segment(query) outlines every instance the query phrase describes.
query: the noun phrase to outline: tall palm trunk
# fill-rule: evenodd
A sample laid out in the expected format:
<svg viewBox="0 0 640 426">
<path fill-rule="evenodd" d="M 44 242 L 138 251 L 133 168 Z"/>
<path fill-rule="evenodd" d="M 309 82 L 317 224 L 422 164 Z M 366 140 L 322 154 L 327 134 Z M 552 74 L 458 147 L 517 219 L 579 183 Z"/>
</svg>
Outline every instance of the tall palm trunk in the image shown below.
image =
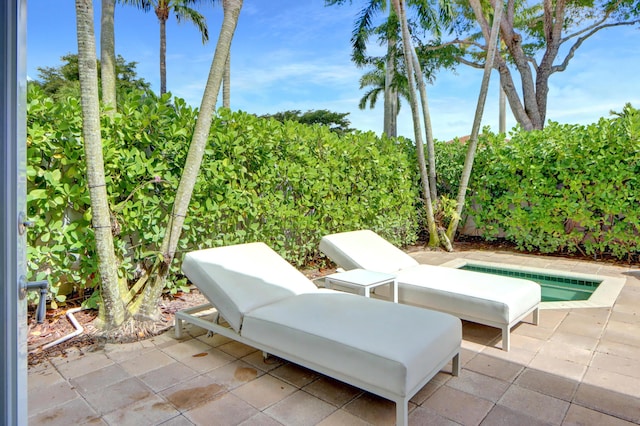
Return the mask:
<svg viewBox="0 0 640 426">
<path fill-rule="evenodd" d="M 95 234 L 95 241 L 98 260 L 102 301 L 100 308 L 100 317 L 106 329 L 121 325 L 125 318 L 125 309 L 119 298 L 117 266 L 111 228 L 110 212 L 107 196 L 101 138 L 96 49 L 93 22 L 93 7 L 92 0 L 76 0 L 78 56 L 83 124 L 83 134 L 87 173 L 87 179 L 92 211 L 92 224 Z"/>
<path fill-rule="evenodd" d="M 223 79 L 223 107 L 230 108 L 230 65 L 231 55 L 229 51 L 229 55 L 225 64 L 225 69 Z"/>
<path fill-rule="evenodd" d="M 101 56 L 101 74 L 102 96 L 103 105 L 108 108 L 105 113 L 113 117 L 116 111 L 116 70 L 115 47 L 114 22 L 115 4 L 115 0 L 102 0 L 101 23 L 101 36 L 100 40 Z"/>
<path fill-rule="evenodd" d="M 384 115 L 383 119 L 384 125 L 383 131 L 388 138 L 397 137 L 398 92 L 393 85 L 393 79 L 396 72 L 396 56 L 395 51 L 397 39 L 390 33 L 387 39 L 387 54 L 385 64 L 385 70 Z M 389 7 L 389 21 L 393 16 L 393 8 Z"/>
<path fill-rule="evenodd" d="M 427 222 L 429 234 L 429 246 L 438 246 L 440 242 L 434 216 L 431 194 L 428 177 L 424 152 L 424 146 L 420 122 L 419 108 L 414 79 L 415 73 L 413 60 L 414 50 L 412 46 L 406 17 L 404 0 L 393 0 L 393 6 L 401 24 L 403 47 L 410 99 L 414 131 L 416 150 L 422 186 L 422 191 L 424 199 L 424 204 L 427 215 Z"/>
<path fill-rule="evenodd" d="M 193 189 L 195 185 L 209 135 L 210 129 L 228 55 L 242 5 L 242 0 L 224 0 L 224 16 L 222 25 L 209 75 L 199 111 L 194 132 L 178 189 L 161 248 L 162 257 L 160 270 L 157 274 L 152 284 L 145 287 L 142 297 L 137 300 L 141 303 L 138 313 L 143 317 L 152 318 L 157 315 L 157 301 L 164 287 L 169 266 L 173 260 L 189 205 Z"/>
<path fill-rule="evenodd" d="M 155 12 L 160 24 L 160 94 L 162 95 L 166 93 L 166 24 L 169 14 L 168 0 L 158 1 L 158 6 L 156 7 Z"/>
<path fill-rule="evenodd" d="M 472 129 L 467 152 L 461 178 L 457 200 L 456 215 L 452 218 L 447 231 L 447 235 L 450 240 L 454 239 L 465 202 L 468 185 L 473 165 L 478 139 L 491 73 L 494 67 L 495 60 L 497 49 L 497 44 L 503 7 L 503 0 L 497 0 L 495 3 L 495 10 L 493 16 L 493 23 L 489 32 L 487 23 L 482 10 L 482 6 L 479 0 L 470 0 L 470 4 L 474 11 L 478 22 L 482 22 L 483 34 L 488 43 L 487 54 L 482 82 Z"/>
</svg>

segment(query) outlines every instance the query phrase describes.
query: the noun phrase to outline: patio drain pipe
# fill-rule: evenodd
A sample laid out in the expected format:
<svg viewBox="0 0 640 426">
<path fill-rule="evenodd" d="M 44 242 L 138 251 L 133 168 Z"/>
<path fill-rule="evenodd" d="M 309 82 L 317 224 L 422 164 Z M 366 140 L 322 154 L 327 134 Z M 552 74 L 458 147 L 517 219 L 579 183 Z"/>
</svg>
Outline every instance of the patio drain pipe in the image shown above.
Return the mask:
<svg viewBox="0 0 640 426">
<path fill-rule="evenodd" d="M 42 346 L 41 350 L 45 350 L 57 345 L 70 339 L 82 333 L 84 329 L 74 316 L 73 314 L 82 310 L 82 307 L 78 307 L 67 310 L 66 315 L 69 320 L 76 330 L 54 341 Z"/>
</svg>

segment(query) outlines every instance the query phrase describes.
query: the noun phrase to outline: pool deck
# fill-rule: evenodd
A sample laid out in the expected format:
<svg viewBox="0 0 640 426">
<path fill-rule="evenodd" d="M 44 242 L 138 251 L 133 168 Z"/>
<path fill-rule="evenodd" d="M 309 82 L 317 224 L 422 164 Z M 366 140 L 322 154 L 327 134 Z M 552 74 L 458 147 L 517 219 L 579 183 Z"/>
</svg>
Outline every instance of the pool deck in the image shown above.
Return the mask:
<svg viewBox="0 0 640 426">
<path fill-rule="evenodd" d="M 273 359 L 265 364 L 259 351 L 220 336 L 209 337 L 200 329 L 187 324 L 188 336 L 180 340 L 174 339 L 172 330 L 149 340 L 128 344 L 111 344 L 91 353 L 84 349 L 69 350 L 65 357 L 53 358 L 29 369 L 29 424 L 168 425 L 393 425 L 395 418 L 395 405 L 391 402 L 292 364 Z M 640 265 L 622 266 L 560 258 L 522 255 L 505 252 L 465 251 L 450 253 L 415 250 L 410 253 L 420 262 L 438 265 L 460 258 L 616 277 L 626 280 L 613 308 L 546 309 L 541 312 L 539 326 L 522 323 L 512 329 L 510 353 L 502 351 L 499 329 L 464 322 L 460 377 L 452 377 L 448 366 L 425 386 L 410 402 L 409 424 L 414 425 L 640 425 Z"/>
</svg>

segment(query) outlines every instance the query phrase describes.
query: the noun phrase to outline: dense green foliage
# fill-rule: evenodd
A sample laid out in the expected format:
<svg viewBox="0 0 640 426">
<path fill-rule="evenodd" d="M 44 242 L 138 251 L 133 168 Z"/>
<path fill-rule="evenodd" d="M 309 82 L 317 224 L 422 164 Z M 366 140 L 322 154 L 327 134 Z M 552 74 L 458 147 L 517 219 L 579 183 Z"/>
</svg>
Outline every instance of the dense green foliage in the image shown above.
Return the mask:
<svg viewBox="0 0 640 426">
<path fill-rule="evenodd" d="M 79 98 L 80 91 L 78 58 L 78 54 L 68 54 L 61 57 L 62 64 L 55 67 L 42 67 L 38 68 L 38 80 L 31 81 L 29 85 L 37 85 L 43 90 L 45 94 L 57 101 L 63 102 L 69 97 Z M 150 84 L 143 79 L 138 77 L 136 70 L 137 62 L 127 62 L 122 56 L 118 55 L 116 59 L 116 89 L 119 96 L 123 96 L 127 93 L 135 90 L 150 91 Z M 96 67 L 100 78 L 101 67 L 99 60 Z"/>
<path fill-rule="evenodd" d="M 350 128 L 350 122 L 347 117 L 350 113 L 339 113 L 324 109 L 322 110 L 310 110 L 303 113 L 299 110 L 289 110 L 272 114 L 261 115 L 262 118 L 272 118 L 283 123 L 288 121 L 292 121 L 304 124 L 311 125 L 317 124 L 327 126 L 334 132 L 341 135 L 347 133 L 354 132 L 354 129 Z"/>
<path fill-rule="evenodd" d="M 618 258 L 635 258 L 640 252 L 640 112 L 628 106 L 615 119 L 602 119 L 597 123 L 586 126 L 578 125 L 566 125 L 550 122 L 543 131 L 514 132 L 506 142 L 502 136 L 485 133 L 477 156 L 470 188 L 472 196 L 467 207 L 469 213 L 471 204 L 476 206 L 472 214 L 478 227 L 487 239 L 502 237 L 515 243 L 518 248 L 548 253 L 557 252 L 578 252 L 597 257 L 608 253 Z M 442 168 L 454 170 L 465 147 L 459 145 L 450 147 L 453 164 Z M 440 175 L 443 181 L 449 180 L 456 185 L 455 173 Z"/>
<path fill-rule="evenodd" d="M 168 281 L 174 290 L 186 282 L 179 275 L 181 253 L 191 249 L 263 240 L 296 265 L 303 265 L 316 257 L 319 238 L 327 233 L 369 227 L 380 232 L 398 245 L 415 242 L 417 229 L 415 210 L 417 189 L 414 183 L 415 169 L 410 142 L 382 139 L 371 133 L 356 133 L 339 136 L 322 125 L 309 126 L 291 121 L 284 122 L 221 110 L 214 120 L 210 140 L 193 196 L 180 243 L 178 256 Z M 133 92 L 121 99 L 121 109 L 114 119 L 103 117 L 102 130 L 108 191 L 112 212 L 112 224 L 117 253 L 122 262 L 120 272 L 132 282 L 158 261 L 158 252 L 195 124 L 196 112 L 181 100 L 167 95 L 157 98 L 147 93 Z M 96 286 L 97 260 L 93 250 L 89 197 L 86 185 L 79 101 L 72 98 L 56 103 L 34 85 L 28 95 L 28 217 L 35 219 L 37 232 L 29 232 L 29 264 L 35 278 L 49 277 L 54 294 L 62 283 L 70 283 L 79 290 Z"/>
</svg>

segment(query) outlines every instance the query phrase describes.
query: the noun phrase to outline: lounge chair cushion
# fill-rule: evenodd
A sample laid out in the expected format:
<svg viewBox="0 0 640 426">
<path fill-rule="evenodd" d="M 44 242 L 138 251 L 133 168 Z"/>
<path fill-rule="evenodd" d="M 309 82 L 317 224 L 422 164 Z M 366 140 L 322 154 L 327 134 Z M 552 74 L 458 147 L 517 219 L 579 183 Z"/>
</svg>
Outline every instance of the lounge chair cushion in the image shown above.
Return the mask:
<svg viewBox="0 0 640 426">
<path fill-rule="evenodd" d="M 341 267 L 347 270 L 359 268 L 386 273 L 391 273 L 418 265 L 417 261 L 372 231 L 368 230 L 355 231 L 340 233 L 324 236 L 321 240 L 319 248 L 328 257 Z"/>
<path fill-rule="evenodd" d="M 303 294 L 285 299 L 257 309 L 245 315 L 241 336 L 293 355 L 298 358 L 335 371 L 334 377 L 354 377 L 373 387 L 405 396 L 415 388 L 426 375 L 435 373 L 440 368 L 442 361 L 458 350 L 461 342 L 461 324 L 459 319 L 446 314 L 335 291 L 327 291 L 313 294 Z"/>
<path fill-rule="evenodd" d="M 417 261 L 370 230 L 360 230 L 324 236 L 320 244 L 320 250 L 343 269 L 362 268 L 380 272 L 395 273 L 398 281 L 398 297 L 400 302 L 450 313 L 460 318 L 491 325 L 510 324 L 516 319 L 535 308 L 540 303 L 541 297 L 540 285 L 532 281 L 508 277 L 503 277 L 445 267 L 419 264 Z M 388 290 L 386 286 L 375 289 L 376 293 L 387 296 Z"/>
<path fill-rule="evenodd" d="M 240 332 L 244 315 L 258 307 L 295 295 L 318 291 L 317 287 L 306 277 L 264 243 L 258 242 L 247 244 L 200 250 L 188 253 L 184 258 L 182 268 L 185 274 L 209 300 L 214 301 L 217 309 L 235 331 Z"/>
</svg>

